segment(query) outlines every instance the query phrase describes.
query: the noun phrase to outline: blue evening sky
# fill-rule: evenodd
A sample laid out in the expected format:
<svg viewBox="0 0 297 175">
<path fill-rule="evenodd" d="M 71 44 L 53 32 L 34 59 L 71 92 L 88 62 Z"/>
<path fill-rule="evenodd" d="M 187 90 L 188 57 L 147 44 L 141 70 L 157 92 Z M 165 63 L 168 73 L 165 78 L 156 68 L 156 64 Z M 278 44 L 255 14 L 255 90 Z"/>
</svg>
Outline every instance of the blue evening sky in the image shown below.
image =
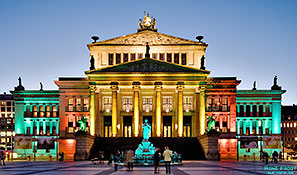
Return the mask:
<svg viewBox="0 0 297 175">
<path fill-rule="evenodd" d="M 242 0 L 226 1 L 218 0 L 172 1 L 156 1 L 152 0 L 144 1 L 134 1 L 64 0 L 18 0 L 0 1 L 0 59 L 1 63 L 0 72 L 0 93 L 11 91 L 18 83 L 17 79 L 20 75 L 26 89 L 39 89 L 39 81 L 43 82 L 45 89 L 58 89 L 53 81 L 66 76 L 84 76 L 84 71 L 89 69 L 89 52 L 86 46 L 91 40 L 91 35 L 98 35 L 103 40 L 136 32 L 138 25 L 138 20 L 143 17 L 144 9 L 157 19 L 157 27 L 159 32 L 193 40 L 198 35 L 202 35 L 206 38 L 203 40 L 209 44 L 206 55 L 206 68 L 211 71 L 211 76 L 235 76 L 242 81 L 238 89 L 251 89 L 253 81 L 256 80 L 258 89 L 270 89 L 275 75 L 279 77 L 279 84 L 287 91 L 283 98 L 283 104 L 290 104 L 297 103 L 297 10 L 297 1 L 291 0 L 278 1 L 272 0 Z"/>
</svg>

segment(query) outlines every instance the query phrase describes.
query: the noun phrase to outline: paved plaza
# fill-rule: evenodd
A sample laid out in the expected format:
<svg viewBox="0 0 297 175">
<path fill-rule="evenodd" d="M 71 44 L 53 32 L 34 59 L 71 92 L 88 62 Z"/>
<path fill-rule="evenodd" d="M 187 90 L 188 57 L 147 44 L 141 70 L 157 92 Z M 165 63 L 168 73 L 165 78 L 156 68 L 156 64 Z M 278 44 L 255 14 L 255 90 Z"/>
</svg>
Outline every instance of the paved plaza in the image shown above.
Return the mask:
<svg viewBox="0 0 297 175">
<path fill-rule="evenodd" d="M 134 175 L 140 175 L 153 174 L 153 167 L 145 167 L 141 166 L 134 167 L 134 171 L 130 172 L 126 171 L 126 167 L 120 166 L 117 172 L 114 171 L 114 167 L 106 165 L 106 161 L 104 165 L 100 164 L 94 165 L 88 161 L 70 162 L 27 162 L 16 161 L 12 162 L 7 162 L 6 166 L 0 168 L 0 175 L 32 175 L 30 174 L 39 175 L 105 175 L 109 174 L 116 175 L 125 175 L 129 174 Z M 183 165 L 175 166 L 172 167 L 172 174 L 185 175 L 227 175 L 231 174 L 238 175 L 247 175 L 254 174 L 258 175 L 265 174 L 297 174 L 296 168 L 297 166 L 297 161 L 281 162 L 277 164 L 270 164 L 266 165 L 262 162 L 254 162 L 232 161 L 184 161 Z M 165 174 L 165 168 L 163 165 L 160 169 L 160 174 Z"/>
</svg>

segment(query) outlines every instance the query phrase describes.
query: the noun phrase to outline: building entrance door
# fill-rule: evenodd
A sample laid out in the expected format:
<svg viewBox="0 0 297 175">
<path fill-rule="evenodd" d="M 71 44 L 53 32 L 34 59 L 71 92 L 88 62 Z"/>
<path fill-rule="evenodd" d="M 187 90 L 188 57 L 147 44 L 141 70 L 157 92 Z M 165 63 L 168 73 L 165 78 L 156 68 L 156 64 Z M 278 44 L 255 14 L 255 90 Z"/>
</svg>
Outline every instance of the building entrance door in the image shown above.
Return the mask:
<svg viewBox="0 0 297 175">
<path fill-rule="evenodd" d="M 184 124 L 183 129 L 183 130 L 184 134 L 183 132 L 184 137 L 191 137 L 191 122 L 192 116 L 184 116 L 183 119 L 183 126 Z"/>
<path fill-rule="evenodd" d="M 144 124 L 146 119 L 147 119 L 149 124 L 150 124 L 151 128 L 152 126 L 152 116 L 143 116 L 143 122 Z M 149 136 L 150 137 L 151 137 L 153 130 L 152 128 Z M 142 127 L 142 126 L 141 125 L 141 127 Z"/>
<path fill-rule="evenodd" d="M 163 116 L 163 136 L 166 137 L 171 137 L 172 133 L 172 116 Z"/>
<path fill-rule="evenodd" d="M 123 129 L 124 137 L 132 137 L 132 116 L 123 116 L 123 125 L 124 125 Z"/>
<path fill-rule="evenodd" d="M 112 116 L 104 116 L 104 137 L 111 137 L 112 135 Z"/>
</svg>

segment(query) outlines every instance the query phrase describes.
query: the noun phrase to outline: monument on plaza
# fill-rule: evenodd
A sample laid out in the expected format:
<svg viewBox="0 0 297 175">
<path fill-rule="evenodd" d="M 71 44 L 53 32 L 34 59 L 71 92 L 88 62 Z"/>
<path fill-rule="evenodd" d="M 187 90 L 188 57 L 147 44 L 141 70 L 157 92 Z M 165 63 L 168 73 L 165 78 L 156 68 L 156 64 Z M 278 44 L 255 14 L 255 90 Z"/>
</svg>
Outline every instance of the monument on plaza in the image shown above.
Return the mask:
<svg viewBox="0 0 297 175">
<path fill-rule="evenodd" d="M 135 152 L 135 159 L 136 163 L 144 165 L 147 164 L 152 164 L 153 162 L 153 156 L 155 152 L 155 148 L 152 143 L 147 140 L 149 140 L 149 136 L 151 131 L 151 127 L 146 118 L 145 121 L 142 127 L 143 129 L 143 139 L 141 143 L 139 145 Z"/>
</svg>

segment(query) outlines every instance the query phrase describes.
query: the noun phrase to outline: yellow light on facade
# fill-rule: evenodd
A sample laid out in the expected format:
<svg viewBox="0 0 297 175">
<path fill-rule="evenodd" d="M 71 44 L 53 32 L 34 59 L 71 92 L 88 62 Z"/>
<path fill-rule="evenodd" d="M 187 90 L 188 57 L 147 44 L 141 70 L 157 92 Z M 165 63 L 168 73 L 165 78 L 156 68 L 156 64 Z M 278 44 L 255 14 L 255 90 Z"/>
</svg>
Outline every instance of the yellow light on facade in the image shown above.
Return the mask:
<svg viewBox="0 0 297 175">
<path fill-rule="evenodd" d="M 294 127 L 296 127 L 296 121 L 294 124 Z"/>
</svg>

